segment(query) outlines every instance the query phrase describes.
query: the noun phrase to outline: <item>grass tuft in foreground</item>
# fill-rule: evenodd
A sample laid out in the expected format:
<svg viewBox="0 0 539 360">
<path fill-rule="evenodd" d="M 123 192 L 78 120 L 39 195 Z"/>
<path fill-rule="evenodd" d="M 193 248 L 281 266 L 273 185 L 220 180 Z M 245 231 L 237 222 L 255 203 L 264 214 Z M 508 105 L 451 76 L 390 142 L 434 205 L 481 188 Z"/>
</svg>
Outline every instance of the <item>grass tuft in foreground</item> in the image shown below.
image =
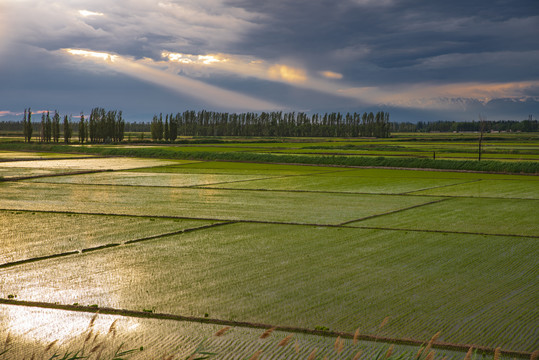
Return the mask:
<svg viewBox="0 0 539 360">
<path fill-rule="evenodd" d="M 264 331 L 257 339 L 260 348 L 243 359 L 252 360 L 268 358 L 287 358 L 314 360 L 330 359 L 375 360 L 445 360 L 449 359 L 480 360 L 490 359 L 499 360 L 510 357 L 503 355 L 503 350 L 498 346 L 490 356 L 471 346 L 466 353 L 454 353 L 449 356 L 437 349 L 433 349 L 441 333 L 435 333 L 427 343 L 420 346 L 418 350 L 406 351 L 394 344 L 385 344 L 374 342 L 360 344 L 355 336 L 352 342 L 347 342 L 339 336 L 335 340 L 334 344 L 325 348 L 304 346 L 300 344 L 300 339 L 293 342 L 294 334 L 289 334 L 279 340 L 280 335 L 274 336 L 275 327 Z M 106 334 L 95 331 L 94 324 L 98 314 L 94 314 L 86 330 L 80 336 L 62 344 L 56 339 L 30 355 L 26 354 L 16 359 L 67 360 L 127 360 L 133 357 L 137 359 L 192 360 L 204 360 L 227 355 L 227 358 L 234 354 L 220 354 L 216 352 L 207 350 L 207 338 L 201 341 L 197 347 L 187 355 L 172 354 L 159 357 L 151 356 L 143 346 L 131 349 L 125 349 L 123 342 L 118 344 L 118 339 L 116 325 L 118 320 L 113 321 Z M 13 337 L 8 333 L 4 342 L 0 344 L 0 360 L 14 359 L 11 352 L 14 344 Z M 241 347 L 245 347 L 230 334 L 231 327 L 227 326 L 213 334 L 212 339 L 221 338 L 226 335 L 230 338 L 218 341 L 232 341 Z M 539 356 L 539 349 L 530 355 L 529 360 L 537 360 Z M 275 340 L 266 340 L 272 336 Z M 178 350 L 180 346 L 174 348 Z"/>
</svg>

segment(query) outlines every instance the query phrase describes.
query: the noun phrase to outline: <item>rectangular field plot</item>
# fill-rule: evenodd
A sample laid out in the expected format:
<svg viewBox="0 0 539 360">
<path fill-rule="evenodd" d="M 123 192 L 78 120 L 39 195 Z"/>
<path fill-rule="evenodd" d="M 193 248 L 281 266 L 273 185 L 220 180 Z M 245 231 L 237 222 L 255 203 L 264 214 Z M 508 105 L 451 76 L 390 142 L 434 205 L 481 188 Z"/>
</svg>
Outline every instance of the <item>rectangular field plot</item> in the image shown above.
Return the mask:
<svg viewBox="0 0 539 360">
<path fill-rule="evenodd" d="M 403 178 L 375 178 L 363 177 L 341 176 L 342 172 L 323 175 L 317 175 L 295 176 L 279 178 L 250 181 L 245 182 L 211 185 L 208 187 L 217 188 L 244 189 L 286 190 L 342 192 L 365 193 L 396 194 L 447 185 L 457 184 L 466 180 L 447 179 Z"/>
<path fill-rule="evenodd" d="M 445 201 L 375 218 L 365 220 L 349 224 L 351 226 L 379 227 L 384 228 L 465 232 L 489 234 L 520 235 L 527 236 L 539 236 L 539 200 L 531 200 L 472 198 L 455 198 Z"/>
<path fill-rule="evenodd" d="M 0 265 L 7 263 L 68 252 L 114 243 L 118 243 L 205 225 L 213 223 L 208 221 L 133 217 L 71 214 L 30 212 L 0 211 L 0 242 L 2 250 L 0 254 Z"/>
<path fill-rule="evenodd" d="M 533 179 L 529 180 L 525 179 L 519 180 L 483 180 L 464 184 L 460 184 L 442 188 L 414 192 L 414 194 L 423 195 L 443 195 L 467 197 L 484 197 L 507 198 L 539 199 L 539 181 Z"/>
<path fill-rule="evenodd" d="M 42 160 L 17 161 L 7 162 L 1 162 L 0 166 L 4 168 L 28 168 L 47 169 L 78 170 L 123 170 L 144 167 L 157 166 L 161 166 L 182 163 L 178 160 L 174 161 L 170 160 L 131 158 L 90 158 L 86 159 L 62 159 L 56 160 L 52 159 Z"/>
<path fill-rule="evenodd" d="M 361 169 L 351 168 L 336 168 L 342 170 L 337 175 L 344 177 L 355 177 L 384 178 L 397 178 L 410 179 L 414 178 L 435 179 L 456 179 L 469 181 L 483 179 L 510 180 L 539 181 L 539 177 L 537 176 L 516 175 L 506 174 L 496 174 L 452 171 L 419 169 L 411 170 L 389 169 L 377 169 L 365 168 Z M 330 173 L 321 173 L 320 176 L 333 176 L 336 174 Z"/>
<path fill-rule="evenodd" d="M 442 234 L 301 226 L 249 224 L 230 224 L 223 226 L 65 258 L 52 259 L 0 270 L 0 293 L 18 295 L 16 299 L 111 307 L 135 310 L 149 309 L 159 312 L 215 318 L 314 328 L 321 325 L 335 330 L 352 332 L 359 327 L 362 333 L 376 333 L 380 322 L 388 315 L 391 319 L 378 335 L 427 339 L 440 330 L 442 341 L 483 345 L 532 352 L 537 345 L 539 287 L 537 280 L 539 266 L 536 239 L 497 237 L 460 234 Z"/>
<path fill-rule="evenodd" d="M 38 152 L 32 152 L 8 151 L 0 150 L 0 162 L 7 161 L 11 159 L 39 159 L 62 158 L 68 158 L 75 157 L 80 158 L 86 157 L 90 157 L 93 155 L 79 154 L 56 153 Z"/>
<path fill-rule="evenodd" d="M 270 164 L 244 163 L 238 162 L 193 162 L 193 163 L 177 165 L 154 167 L 137 169 L 131 171 L 138 172 L 152 172 L 159 173 L 163 172 L 172 173 L 196 174 L 200 173 L 242 175 L 267 175 L 271 176 L 288 175 L 300 175 L 312 173 L 319 173 L 341 171 L 346 171 L 349 169 L 329 167 L 306 165 L 292 165 Z"/>
<path fill-rule="evenodd" d="M 155 216 L 170 216 L 203 219 L 268 221 L 275 222 L 322 224 L 336 224 L 378 214 L 427 203 L 438 199 L 434 197 L 356 194 L 328 194 L 234 190 L 155 187 L 130 187 L 99 185 L 52 184 L 25 182 L 10 183 L 0 183 L 1 208 L 12 210 L 32 210 Z"/>
<path fill-rule="evenodd" d="M 0 162 L 0 177 L 7 179 L 11 179 L 24 177 L 37 176 L 47 175 L 58 174 L 65 172 L 65 169 L 53 169 L 31 168 L 24 168 L 6 167 L 2 167 L 3 162 Z"/>
<path fill-rule="evenodd" d="M 259 175 L 240 175 L 218 174 L 193 174 L 136 172 L 120 171 L 114 172 L 100 173 L 35 179 L 35 182 L 59 183 L 72 184 L 90 184 L 141 186 L 154 186 L 183 187 L 201 185 L 208 185 L 218 183 L 228 183 L 265 178 L 269 176 Z"/>
<path fill-rule="evenodd" d="M 283 359 L 288 358 L 306 359 L 315 348 L 318 355 L 333 358 L 335 354 L 335 338 L 307 334 L 295 333 L 288 346 L 281 347 L 276 345 L 291 333 L 276 330 L 266 339 L 259 338 L 265 329 L 255 329 L 239 327 L 233 327 L 220 337 L 213 336 L 223 325 L 203 324 L 195 322 L 146 319 L 113 315 L 99 314 L 90 327 L 89 325 L 94 314 L 54 309 L 48 309 L 9 305 L 0 305 L 0 341 L 4 341 L 9 332 L 14 345 L 6 354 L 12 359 L 29 359 L 33 352 L 40 353 L 53 341 L 58 340 L 58 344 L 52 350 L 62 355 L 69 351 L 73 352 L 84 348 L 86 338 L 90 331 L 101 335 L 94 344 L 103 342 L 104 354 L 102 359 L 113 359 L 112 353 L 123 343 L 122 350 L 145 348 L 142 352 L 138 351 L 131 353 L 127 359 L 134 360 L 162 359 L 171 356 L 175 359 L 187 359 L 201 343 L 205 351 L 215 353 L 214 359 L 250 359 L 255 352 L 262 350 L 263 358 Z M 354 344 L 352 339 L 344 339 L 341 359 L 350 359 L 361 350 L 363 355 L 361 359 L 372 359 L 381 348 L 386 353 L 389 344 L 360 341 Z M 407 353 L 413 355 L 417 353 L 419 346 L 396 345 L 393 354 Z M 438 349 L 437 353 L 446 355 L 448 360 L 464 358 L 464 353 Z M 86 344 L 86 352 L 93 347 Z M 115 332 L 109 332 L 113 323 Z"/>
</svg>

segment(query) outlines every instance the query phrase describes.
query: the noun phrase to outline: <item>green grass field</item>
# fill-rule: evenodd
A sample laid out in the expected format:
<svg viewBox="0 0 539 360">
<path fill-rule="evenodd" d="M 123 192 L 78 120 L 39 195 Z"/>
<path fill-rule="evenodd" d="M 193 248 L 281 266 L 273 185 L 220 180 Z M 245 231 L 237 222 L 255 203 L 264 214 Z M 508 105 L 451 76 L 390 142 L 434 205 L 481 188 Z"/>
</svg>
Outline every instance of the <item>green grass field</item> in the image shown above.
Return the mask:
<svg viewBox="0 0 539 360">
<path fill-rule="evenodd" d="M 214 138 L 210 137 L 180 138 L 176 144 L 139 143 L 133 138 L 132 142 L 125 142 L 120 145 L 83 145 L 41 144 L 36 142 L 29 144 L 25 144 L 14 138 L 0 140 L 0 149 L 7 150 L 39 152 L 70 153 L 174 159 L 246 161 L 318 164 L 423 168 L 458 169 L 516 173 L 539 173 L 539 135 L 535 133 L 507 133 L 487 134 L 483 140 L 481 162 L 477 161 L 479 152 L 478 141 L 479 134 L 469 133 L 427 133 L 397 133 L 386 139 L 361 138 L 357 139 L 325 138 L 244 138 L 228 137 Z"/>
<path fill-rule="evenodd" d="M 355 168 L 306 165 L 155 159 L 110 158 L 98 159 L 7 161 L 0 163 L 0 233 L 3 251 L 0 257 L 0 298 L 64 305 L 79 304 L 158 313 L 352 333 L 358 328 L 362 334 L 426 341 L 435 333 L 441 331 L 440 341 L 505 349 L 528 354 L 538 349 L 539 257 L 539 177 L 527 175 L 418 170 Z M 341 356 L 333 350 L 335 338 L 297 334 L 298 347 L 273 347 L 256 338 L 261 331 L 238 326 L 226 337 L 212 338 L 211 334 L 221 326 L 125 317 L 125 336 L 129 346 L 158 346 L 146 353 L 159 358 L 168 350 L 182 359 L 208 335 L 210 347 L 223 355 L 216 358 L 248 358 L 261 347 L 269 358 L 306 358 L 315 347 L 331 358 L 351 358 L 358 352 L 349 339 Z M 28 343 L 47 344 L 70 322 L 86 327 L 89 314 L 8 304 L 2 304 L 0 325 L 15 336 L 18 350 Z M 372 358 L 375 351 L 389 344 L 365 342 L 362 359 Z M 49 321 L 21 329 L 29 314 L 40 314 Z M 306 143 L 259 143 L 256 147 L 299 147 Z M 445 351 L 450 359 L 464 359 L 463 351 Z M 25 180 L 8 181 L 16 168 Z M 74 175 L 77 170 L 110 171 Z M 47 171 L 54 171 L 55 177 L 39 177 Z M 378 325 L 389 315 L 389 321 L 381 330 Z M 444 351 L 439 350 L 435 359 L 442 359 Z M 169 334 L 176 327 L 181 327 L 176 335 Z M 286 331 L 274 336 L 284 338 Z"/>
<path fill-rule="evenodd" d="M 351 225 L 418 230 L 424 230 L 454 232 L 464 232 L 497 235 L 495 234 L 530 236 L 539 237 L 539 223 L 538 218 L 539 200 L 500 199 L 486 198 L 451 198 L 445 201 L 424 206 L 397 213 L 390 214 L 353 223 Z"/>
</svg>

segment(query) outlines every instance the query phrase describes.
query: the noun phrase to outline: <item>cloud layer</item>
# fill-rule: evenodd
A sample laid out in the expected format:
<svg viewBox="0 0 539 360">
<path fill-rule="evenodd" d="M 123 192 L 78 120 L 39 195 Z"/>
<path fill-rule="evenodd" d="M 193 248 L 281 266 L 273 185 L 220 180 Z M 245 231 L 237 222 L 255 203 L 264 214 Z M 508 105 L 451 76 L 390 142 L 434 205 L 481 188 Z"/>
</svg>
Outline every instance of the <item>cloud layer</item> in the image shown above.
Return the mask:
<svg viewBox="0 0 539 360">
<path fill-rule="evenodd" d="M 256 0 L 183 0 L 158 2 L 147 0 L 79 0 L 75 1 L 5 0 L 0 4 L 0 119 L 6 118 L 28 106 L 78 113 L 94 106 L 121 108 L 132 120 L 148 120 L 152 113 L 202 108 L 231 111 L 299 110 L 316 112 L 391 109 L 402 121 L 469 120 L 476 118 L 479 109 L 490 119 L 522 119 L 539 110 L 539 36 L 539 11 L 533 0 L 516 2 L 492 1 L 463 2 L 368 0 L 310 0 L 261 2 Z"/>
</svg>

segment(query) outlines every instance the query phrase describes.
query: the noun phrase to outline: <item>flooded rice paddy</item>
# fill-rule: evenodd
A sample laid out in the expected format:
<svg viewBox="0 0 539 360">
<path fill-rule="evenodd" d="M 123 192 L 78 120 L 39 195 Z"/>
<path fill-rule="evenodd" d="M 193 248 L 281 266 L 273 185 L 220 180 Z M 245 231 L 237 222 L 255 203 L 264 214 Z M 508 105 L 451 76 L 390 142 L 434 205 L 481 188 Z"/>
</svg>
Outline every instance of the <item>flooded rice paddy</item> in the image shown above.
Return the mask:
<svg viewBox="0 0 539 360">
<path fill-rule="evenodd" d="M 156 160 L 152 159 L 126 158 L 99 158 L 77 159 L 63 159 L 57 160 L 53 158 L 47 158 L 40 161 L 31 160 L 25 161 L 7 161 L 0 163 L 0 168 L 21 168 L 30 169 L 34 168 L 41 169 L 59 169 L 67 171 L 74 170 L 118 170 L 138 168 L 153 166 L 159 166 L 164 165 L 176 164 L 180 161 Z"/>
<path fill-rule="evenodd" d="M 69 158 L 85 158 L 92 157 L 92 155 L 78 154 L 54 153 L 35 152 L 21 151 L 10 151 L 0 150 L 0 162 L 7 161 L 19 160 L 24 159 L 30 159 L 34 160 L 39 159 Z"/>
<path fill-rule="evenodd" d="M 62 184 L 112 185 L 162 187 L 185 187 L 215 184 L 228 184 L 236 182 L 241 182 L 268 178 L 263 175 L 240 175 L 218 174 L 189 174 L 167 173 L 157 173 L 119 171 L 112 173 L 98 173 L 79 175 L 56 177 L 52 177 L 45 179 L 37 179 L 33 182 L 64 183 Z"/>
<path fill-rule="evenodd" d="M 364 334 L 424 340 L 441 330 L 440 341 L 496 347 L 528 353 L 538 348 L 539 259 L 538 252 L 539 227 L 539 177 L 442 172 L 335 168 L 306 166 L 174 161 L 143 159 L 109 158 L 101 159 L 46 160 L 0 162 L 0 171 L 19 169 L 25 178 L 50 169 L 56 176 L 12 181 L 0 181 L 0 297 L 14 302 L 31 301 L 49 304 L 91 306 L 235 321 L 350 332 L 359 329 Z M 223 358 L 247 358 L 259 349 L 268 350 L 277 343 L 258 339 L 261 331 L 237 326 L 226 337 L 211 337 L 220 325 L 101 314 L 93 326 L 111 342 L 110 325 L 116 320 L 118 334 L 130 348 L 147 347 L 133 358 L 158 358 L 171 353 L 184 359 L 208 336 L 207 345 Z M 0 308 L 0 337 L 13 334 L 16 352 L 25 356 L 55 340 L 65 348 L 83 347 L 92 313 L 1 303 Z M 333 350 L 335 338 L 295 334 L 299 344 L 272 350 L 270 358 L 307 357 L 315 347 L 328 354 Z M 351 359 L 358 350 L 349 340 L 343 353 Z M 73 175 L 72 170 L 105 170 L 109 172 Z M 363 343 L 366 360 L 374 349 Z M 445 351 L 452 358 L 462 358 L 464 354 Z M 387 315 L 391 318 L 380 331 L 379 324 Z M 289 334 L 276 332 L 275 339 Z"/>
<path fill-rule="evenodd" d="M 247 359 L 260 350 L 264 359 L 307 358 L 314 350 L 320 356 L 335 357 L 335 337 L 324 337 L 298 333 L 294 334 L 286 347 L 277 345 L 291 333 L 277 330 L 265 339 L 259 339 L 265 329 L 254 329 L 242 327 L 233 327 L 220 337 L 212 336 L 224 327 L 222 325 L 204 324 L 194 322 L 147 319 L 101 314 L 92 321 L 93 313 L 84 313 L 62 310 L 0 305 L 0 327 L 11 329 L 11 337 L 14 343 L 10 353 L 14 358 L 23 358 L 29 354 L 43 355 L 44 351 L 43 343 L 50 344 L 49 338 L 59 339 L 47 353 L 49 357 L 55 352 L 61 355 L 83 349 L 88 353 L 97 344 L 103 343 L 105 350 L 103 354 L 104 358 L 112 358 L 110 349 L 116 349 L 121 345 L 123 350 L 136 350 L 127 358 L 131 360 L 164 359 L 172 356 L 176 359 L 187 359 L 198 349 L 216 354 L 213 358 L 224 359 Z M 382 346 L 385 351 L 389 348 L 388 344 L 374 344 L 365 340 L 354 343 L 352 339 L 342 339 L 341 358 L 351 358 L 359 352 L 366 358 L 372 358 Z M 417 353 L 418 346 L 396 345 L 393 353 Z M 443 350 L 439 353 L 446 355 L 448 359 L 458 359 L 463 353 L 453 351 Z M 116 331 L 110 332 L 112 325 Z"/>
</svg>

